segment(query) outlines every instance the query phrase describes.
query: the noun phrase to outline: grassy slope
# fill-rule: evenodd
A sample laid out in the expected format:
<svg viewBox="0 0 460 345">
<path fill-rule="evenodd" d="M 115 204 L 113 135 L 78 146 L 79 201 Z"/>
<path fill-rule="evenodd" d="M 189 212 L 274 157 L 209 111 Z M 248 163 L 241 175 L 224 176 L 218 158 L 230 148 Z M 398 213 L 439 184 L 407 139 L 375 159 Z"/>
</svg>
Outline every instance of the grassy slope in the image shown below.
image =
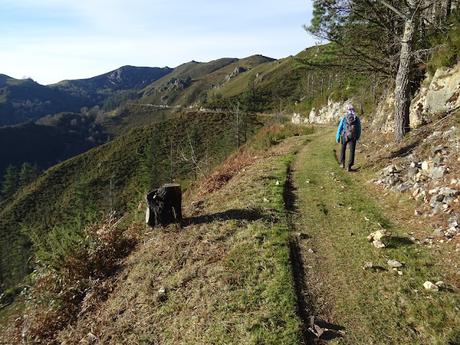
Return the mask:
<svg viewBox="0 0 460 345">
<path fill-rule="evenodd" d="M 296 137 L 287 140 L 265 153 L 252 157 L 250 166 L 243 169 L 221 189 L 198 199 L 188 198 L 185 202 L 188 225 L 182 229 L 168 228 L 151 232 L 141 247 L 125 264 L 125 269 L 118 279 L 118 285 L 105 303 L 101 301 L 96 310 L 80 318 L 76 324 L 60 333 L 60 340 L 69 344 L 77 343 L 91 331 L 103 344 L 296 344 L 300 342 L 300 321 L 296 315 L 296 300 L 293 288 L 293 279 L 289 259 L 289 233 L 284 211 L 283 194 L 283 182 L 286 178 L 286 166 L 292 158 L 292 154 L 304 141 L 306 137 Z M 167 298 L 163 301 L 157 296 L 160 288 L 166 288 Z M 202 206 L 198 209 L 193 207 L 199 200 Z"/>
<path fill-rule="evenodd" d="M 138 129 L 109 143 L 57 165 L 46 172 L 34 183 L 21 191 L 0 209 L 1 270 L 2 280 L 7 286 L 20 281 L 26 275 L 28 258 L 30 254 L 30 244 L 26 236 L 20 235 L 23 227 L 31 228 L 44 235 L 54 226 L 74 222 L 80 213 L 86 213 L 95 211 L 104 212 L 112 206 L 117 210 L 123 211 L 150 188 L 169 181 L 170 151 L 170 138 L 173 142 L 173 177 L 185 187 L 191 183 L 193 177 L 191 164 L 179 159 L 179 151 L 189 151 L 188 136 L 193 137 L 197 157 L 204 160 L 202 168 L 204 172 L 223 160 L 235 147 L 234 119 L 224 114 L 208 114 L 200 113 L 186 115 L 148 127 Z M 248 134 L 259 125 L 254 119 L 249 121 Z"/>
<path fill-rule="evenodd" d="M 232 73 L 235 67 L 241 66 L 247 69 L 252 69 L 262 64 L 263 65 L 273 59 L 258 55 L 240 59 L 225 58 L 205 63 L 191 62 L 178 67 L 170 74 L 162 78 L 151 85 L 144 90 L 144 95 L 140 102 L 147 103 L 162 104 L 161 97 L 165 95 L 168 96 L 167 104 L 172 105 L 182 105 L 186 106 L 198 101 L 201 96 L 205 94 L 210 89 L 223 83 L 225 78 L 228 74 Z M 184 90 L 163 92 L 159 90 L 164 86 L 173 78 L 185 79 L 188 77 L 192 78 L 192 84 Z"/>
<path fill-rule="evenodd" d="M 426 292 L 422 285 L 426 280 L 434 281 L 442 280 L 450 284 L 442 256 L 426 248 L 411 242 L 409 233 L 412 229 L 406 223 L 400 222 L 400 213 L 409 212 L 405 201 L 395 197 L 381 195 L 366 183 L 367 171 L 351 175 L 339 169 L 332 152 L 332 131 L 325 131 L 317 136 L 306 149 L 301 152 L 297 161 L 295 175 L 298 186 L 300 216 L 298 225 L 307 232 L 311 239 L 303 242 L 305 267 L 309 267 L 307 283 L 315 299 L 316 313 L 334 323 L 345 327 L 346 337 L 335 342 L 342 344 L 444 344 L 460 330 L 460 319 L 459 314 L 460 300 L 457 286 L 451 291 L 445 290 L 438 293 Z M 381 229 L 380 225 L 390 230 L 393 236 L 387 241 L 388 247 L 382 250 L 376 249 L 365 239 L 369 233 Z M 388 270 L 387 259 L 395 259 L 405 263 L 402 277 L 392 271 L 381 271 L 363 270 L 364 263 L 369 261 Z M 308 253 L 307 248 L 314 248 L 315 254 Z"/>
<path fill-rule="evenodd" d="M 277 111 L 298 112 L 307 116 L 312 108 L 318 109 L 327 104 L 328 100 L 343 101 L 353 98 L 357 107 L 366 115 L 371 113 L 374 108 L 381 90 L 375 84 L 372 76 L 358 74 L 339 67 L 332 67 L 338 64 L 336 50 L 333 45 L 329 44 L 309 48 L 293 56 L 263 64 L 233 79 L 219 88 L 210 90 L 207 94 L 211 104 L 220 97 L 227 99 L 239 98 L 244 100 L 248 93 L 255 93 L 257 109 L 263 111 Z"/>
</svg>

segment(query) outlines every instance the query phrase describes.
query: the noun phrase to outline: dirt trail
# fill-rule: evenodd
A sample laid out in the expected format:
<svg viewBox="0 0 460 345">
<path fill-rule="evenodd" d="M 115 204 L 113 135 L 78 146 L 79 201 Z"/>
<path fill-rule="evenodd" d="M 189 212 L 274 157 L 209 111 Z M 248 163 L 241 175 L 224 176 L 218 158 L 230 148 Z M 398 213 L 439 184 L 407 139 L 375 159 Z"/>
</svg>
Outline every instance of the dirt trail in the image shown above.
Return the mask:
<svg viewBox="0 0 460 345">
<path fill-rule="evenodd" d="M 339 168 L 333 152 L 333 131 L 328 129 L 318 129 L 318 133 L 310 137 L 310 142 L 302 148 L 288 171 L 284 194 L 287 222 L 293 235 L 290 244 L 290 254 L 294 277 L 298 316 L 302 319 L 305 344 L 311 344 L 318 340 L 309 338 L 308 328 L 312 326 L 311 317 L 315 315 L 314 324 L 320 327 L 314 330 L 331 330 L 321 334 L 321 342 L 338 338 L 331 343 L 350 344 L 455 344 L 460 337 L 460 318 L 457 311 L 460 304 L 459 294 L 453 289 L 432 293 L 423 289 L 423 283 L 428 280 L 449 280 L 442 272 L 442 263 L 433 256 L 429 248 L 420 246 L 412 242 L 407 224 L 399 223 L 391 211 L 404 212 L 404 206 L 399 199 L 377 193 L 368 182 L 371 173 L 363 169 L 356 173 L 349 173 Z M 366 239 L 369 234 L 383 228 L 391 234 L 385 241 L 386 247 L 378 250 Z M 386 263 L 390 260 L 396 260 L 403 263 L 403 267 L 395 271 Z M 384 270 L 372 270 L 365 267 L 382 267 Z"/>
</svg>

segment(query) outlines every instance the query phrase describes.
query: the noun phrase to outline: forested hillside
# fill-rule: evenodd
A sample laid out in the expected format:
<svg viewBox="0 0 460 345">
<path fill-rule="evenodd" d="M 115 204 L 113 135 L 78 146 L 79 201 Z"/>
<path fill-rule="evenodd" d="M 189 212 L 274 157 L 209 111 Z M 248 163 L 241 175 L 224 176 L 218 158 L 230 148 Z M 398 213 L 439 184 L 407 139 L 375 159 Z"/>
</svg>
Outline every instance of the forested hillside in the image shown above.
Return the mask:
<svg viewBox="0 0 460 345">
<path fill-rule="evenodd" d="M 1 204 L 0 217 L 1 241 L 1 276 L 3 286 L 10 286 L 21 281 L 31 269 L 29 257 L 33 252 L 31 246 L 34 240 L 46 241 L 47 232 L 53 232 L 80 231 L 86 222 L 112 210 L 124 212 L 135 203 L 150 189 L 163 183 L 174 180 L 181 183 L 184 189 L 192 182 L 205 174 L 237 147 L 238 143 L 244 143 L 260 124 L 253 116 L 242 117 L 237 123 L 235 117 L 224 113 L 190 113 L 154 125 L 133 130 L 109 143 L 57 165 L 47 171 L 34 182 L 23 188 Z"/>
</svg>

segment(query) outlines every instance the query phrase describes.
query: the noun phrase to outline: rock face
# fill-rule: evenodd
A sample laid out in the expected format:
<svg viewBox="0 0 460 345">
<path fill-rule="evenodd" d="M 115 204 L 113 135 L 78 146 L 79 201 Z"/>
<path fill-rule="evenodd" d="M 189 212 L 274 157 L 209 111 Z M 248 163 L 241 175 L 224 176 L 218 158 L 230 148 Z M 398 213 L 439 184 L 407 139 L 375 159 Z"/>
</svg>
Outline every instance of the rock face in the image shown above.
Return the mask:
<svg viewBox="0 0 460 345">
<path fill-rule="evenodd" d="M 382 97 L 380 101 L 377 106 L 375 113 L 372 119 L 371 126 L 373 129 L 384 132 L 392 132 L 394 125 L 394 106 L 395 102 L 393 90 L 387 90 Z"/>
<path fill-rule="evenodd" d="M 308 123 L 323 124 L 327 124 L 335 122 L 339 122 L 338 121 L 342 115 L 343 117 L 346 113 L 345 104 L 347 103 L 341 102 L 335 102 L 329 99 L 327 106 L 317 110 L 317 109 L 313 108 L 310 112 L 308 119 Z"/>
<path fill-rule="evenodd" d="M 458 64 L 452 68 L 444 68 L 438 69 L 430 82 L 423 85 L 412 102 L 411 110 L 414 120 L 418 119 L 419 121 L 418 125 L 423 124 L 423 118 L 429 114 L 435 114 L 444 113 L 460 106 L 460 64 Z"/>
<path fill-rule="evenodd" d="M 310 112 L 307 118 L 298 113 L 294 113 L 291 119 L 292 124 L 327 124 L 338 123 L 339 119 L 346 114 L 346 105 L 350 102 L 335 102 L 329 99 L 327 106 L 323 107 L 319 109 L 313 108 Z"/>
<path fill-rule="evenodd" d="M 447 112 L 460 106 L 460 63 L 452 68 L 440 68 L 431 79 L 427 78 L 412 100 L 410 110 L 410 122 L 411 128 L 416 128 L 424 124 L 434 114 L 438 114 Z M 389 132 L 393 131 L 394 123 L 394 90 L 388 90 L 382 97 L 377 107 L 371 124 L 374 129 L 384 132 Z"/>
<path fill-rule="evenodd" d="M 230 74 L 226 75 L 225 80 L 226 82 L 230 81 L 233 78 L 237 76 L 242 73 L 246 72 L 247 70 L 247 69 L 241 66 L 237 66 Z"/>
</svg>

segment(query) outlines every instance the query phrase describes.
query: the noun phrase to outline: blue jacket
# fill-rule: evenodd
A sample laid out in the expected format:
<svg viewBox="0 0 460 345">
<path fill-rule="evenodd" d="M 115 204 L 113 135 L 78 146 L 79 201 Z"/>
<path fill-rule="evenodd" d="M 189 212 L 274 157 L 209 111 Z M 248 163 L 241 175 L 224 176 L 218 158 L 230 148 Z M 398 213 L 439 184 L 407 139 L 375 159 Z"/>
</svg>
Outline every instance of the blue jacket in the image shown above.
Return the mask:
<svg viewBox="0 0 460 345">
<path fill-rule="evenodd" d="M 340 120 L 336 136 L 336 142 L 339 143 L 342 134 L 345 129 L 346 123 L 346 116 L 345 116 L 340 119 Z M 357 117 L 357 140 L 359 140 L 361 135 L 361 123 L 359 117 Z"/>
</svg>

